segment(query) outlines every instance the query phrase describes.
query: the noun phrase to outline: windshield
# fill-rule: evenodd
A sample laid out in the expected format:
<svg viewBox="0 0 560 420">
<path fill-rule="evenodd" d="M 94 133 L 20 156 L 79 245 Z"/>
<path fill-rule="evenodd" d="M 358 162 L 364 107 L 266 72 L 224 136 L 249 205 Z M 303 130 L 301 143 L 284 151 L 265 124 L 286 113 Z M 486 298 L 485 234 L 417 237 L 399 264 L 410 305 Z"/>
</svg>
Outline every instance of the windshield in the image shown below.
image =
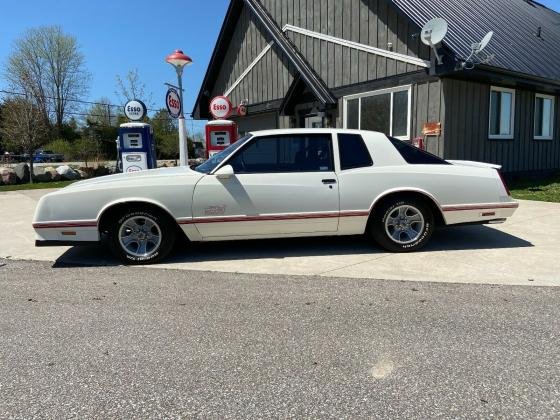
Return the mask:
<svg viewBox="0 0 560 420">
<path fill-rule="evenodd" d="M 253 136 L 250 135 L 246 135 L 234 143 L 229 146 L 218 154 L 214 155 L 204 163 L 196 167 L 195 170 L 199 172 L 207 174 L 213 171 L 217 166 L 246 142 Z"/>
</svg>

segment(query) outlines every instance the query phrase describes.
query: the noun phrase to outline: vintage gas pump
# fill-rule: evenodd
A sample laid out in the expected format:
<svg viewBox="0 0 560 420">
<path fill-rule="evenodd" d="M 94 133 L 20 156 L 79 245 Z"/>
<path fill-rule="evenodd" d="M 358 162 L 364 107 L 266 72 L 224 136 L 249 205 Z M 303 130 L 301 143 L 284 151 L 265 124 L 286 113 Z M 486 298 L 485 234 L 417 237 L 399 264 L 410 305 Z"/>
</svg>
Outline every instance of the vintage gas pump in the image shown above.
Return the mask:
<svg viewBox="0 0 560 420">
<path fill-rule="evenodd" d="M 206 157 L 208 158 L 228 147 L 231 144 L 238 140 L 238 130 L 237 125 L 234 121 L 226 120 L 214 120 L 208 122 L 206 126 Z"/>
<path fill-rule="evenodd" d="M 155 141 L 153 137 L 153 130 L 151 126 L 145 123 L 134 122 L 120 125 L 117 149 L 118 151 L 118 161 L 122 162 L 122 172 L 133 172 L 156 168 L 157 166 Z"/>
</svg>

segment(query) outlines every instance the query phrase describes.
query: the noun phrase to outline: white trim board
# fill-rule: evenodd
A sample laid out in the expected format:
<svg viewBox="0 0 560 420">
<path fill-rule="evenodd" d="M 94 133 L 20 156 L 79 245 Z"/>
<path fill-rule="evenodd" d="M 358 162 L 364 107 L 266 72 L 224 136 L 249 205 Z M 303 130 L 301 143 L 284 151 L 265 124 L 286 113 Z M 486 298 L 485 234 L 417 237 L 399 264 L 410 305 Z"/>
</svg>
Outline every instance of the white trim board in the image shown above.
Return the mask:
<svg viewBox="0 0 560 420">
<path fill-rule="evenodd" d="M 381 56 L 403 62 L 425 68 L 430 68 L 431 63 L 422 59 L 386 50 L 332 36 L 313 31 L 287 24 L 282 29 L 283 33 L 290 31 L 350 48 Z M 224 92 L 223 96 L 229 96 L 231 93 L 241 82 L 247 75 L 272 47 L 275 41 L 271 41 L 249 65 L 230 87 Z"/>
<path fill-rule="evenodd" d="M 425 68 L 430 68 L 431 64 L 430 62 L 419 58 L 378 48 L 363 44 L 328 35 L 287 24 L 283 28 L 284 32 L 289 31 L 298 33 L 307 36 L 319 39 L 354 49 L 381 56 Z"/>
<path fill-rule="evenodd" d="M 223 96 L 229 96 L 231 93 L 247 75 L 254 67 L 266 54 L 272 47 L 275 41 L 271 41 L 248 66 L 234 83 L 224 92 Z"/>
</svg>

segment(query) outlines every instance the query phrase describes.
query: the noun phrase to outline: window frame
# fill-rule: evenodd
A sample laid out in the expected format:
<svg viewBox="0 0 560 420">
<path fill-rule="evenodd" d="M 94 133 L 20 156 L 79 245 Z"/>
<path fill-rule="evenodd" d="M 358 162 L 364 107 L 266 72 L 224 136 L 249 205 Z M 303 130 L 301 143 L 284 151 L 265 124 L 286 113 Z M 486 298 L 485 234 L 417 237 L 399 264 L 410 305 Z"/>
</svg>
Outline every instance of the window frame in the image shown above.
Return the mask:
<svg viewBox="0 0 560 420">
<path fill-rule="evenodd" d="M 278 174 L 311 173 L 326 173 L 335 172 L 336 170 L 334 155 L 335 151 L 334 146 L 334 139 L 332 133 L 322 133 L 318 132 L 314 133 L 309 133 L 304 133 L 272 134 L 259 136 L 253 136 L 247 141 L 237 150 L 233 153 L 216 168 L 212 173 L 213 174 L 224 166 L 230 165 L 230 161 L 240 154 L 254 142 L 260 139 L 296 136 L 323 136 L 329 139 L 330 151 L 330 169 L 326 171 L 317 170 L 315 171 L 297 171 L 263 172 L 235 172 L 235 174 L 243 175 L 264 174 Z"/>
<path fill-rule="evenodd" d="M 405 85 L 372 91 L 365 92 L 357 94 L 345 96 L 343 99 L 343 111 L 344 115 L 343 122 L 343 128 L 348 129 L 348 101 L 358 99 L 358 130 L 362 130 L 361 129 L 362 98 L 386 94 L 390 94 L 390 110 L 389 133 L 383 133 L 383 134 L 394 137 L 401 140 L 409 140 L 411 136 L 412 114 L 412 85 Z M 396 92 L 404 92 L 405 90 L 408 94 L 407 125 L 407 132 L 405 136 L 393 136 L 392 132 L 393 130 L 393 116 L 394 94 Z"/>
<path fill-rule="evenodd" d="M 556 97 L 553 95 L 544 94 L 540 93 L 535 93 L 534 104 L 534 119 L 533 136 L 534 140 L 553 140 L 554 138 L 555 119 Z M 537 136 L 536 133 L 537 125 L 536 114 L 537 102 L 537 98 L 548 99 L 552 101 L 551 111 L 550 126 L 550 136 Z"/>
<path fill-rule="evenodd" d="M 488 101 L 489 107 L 488 138 L 491 139 L 495 139 L 510 140 L 514 139 L 515 122 L 516 90 L 511 88 L 502 87 L 496 86 L 491 86 Z M 512 95 L 512 99 L 510 121 L 510 134 L 491 134 L 492 116 L 492 92 L 509 93 Z"/>
</svg>

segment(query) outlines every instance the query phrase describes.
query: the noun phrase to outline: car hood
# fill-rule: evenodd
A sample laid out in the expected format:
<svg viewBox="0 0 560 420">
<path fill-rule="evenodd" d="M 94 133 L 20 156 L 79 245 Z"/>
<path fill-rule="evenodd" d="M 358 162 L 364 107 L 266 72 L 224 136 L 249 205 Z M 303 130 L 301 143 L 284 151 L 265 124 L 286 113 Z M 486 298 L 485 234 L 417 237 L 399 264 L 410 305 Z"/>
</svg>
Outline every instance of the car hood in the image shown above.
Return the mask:
<svg viewBox="0 0 560 420">
<path fill-rule="evenodd" d="M 174 167 L 172 168 L 163 168 L 111 175 L 103 176 L 75 182 L 64 188 L 61 190 L 70 190 L 90 187 L 105 186 L 110 186 L 116 183 L 125 183 L 137 181 L 143 182 L 149 179 L 153 179 L 171 177 L 176 177 L 180 176 L 185 177 L 186 183 L 191 178 L 193 183 L 199 180 L 204 174 L 194 171 L 187 167 Z"/>
</svg>

